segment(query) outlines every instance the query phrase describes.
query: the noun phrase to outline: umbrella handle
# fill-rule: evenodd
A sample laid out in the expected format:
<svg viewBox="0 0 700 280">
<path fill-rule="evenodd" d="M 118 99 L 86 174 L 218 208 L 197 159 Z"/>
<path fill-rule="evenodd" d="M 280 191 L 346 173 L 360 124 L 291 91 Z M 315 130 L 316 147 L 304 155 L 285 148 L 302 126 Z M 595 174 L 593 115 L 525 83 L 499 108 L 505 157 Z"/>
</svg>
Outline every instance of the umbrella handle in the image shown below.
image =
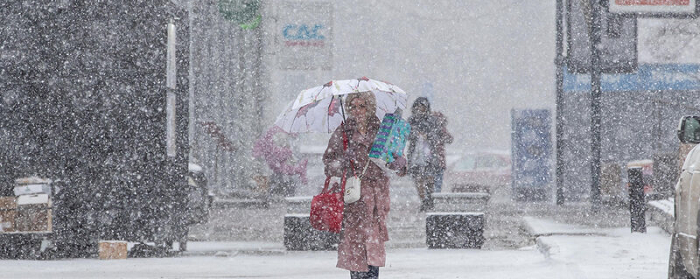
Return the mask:
<svg viewBox="0 0 700 280">
<path fill-rule="evenodd" d="M 321 193 L 327 193 L 329 185 L 331 178 L 331 176 L 327 176 L 327 177 L 324 184 L 324 188 L 323 188 Z"/>
<path fill-rule="evenodd" d="M 341 123 L 341 127 L 342 125 L 345 121 L 346 120 L 344 112 L 343 100 L 342 97 L 338 97 L 340 100 L 340 104 L 341 114 L 343 118 L 343 122 Z M 345 134 L 343 134 L 344 138 L 345 136 Z M 345 137 L 344 139 L 345 142 Z M 344 133 L 344 130 L 343 131 Z"/>
<path fill-rule="evenodd" d="M 348 140 L 346 135 L 344 126 L 344 122 L 341 123 L 341 127 L 343 138 L 343 143 L 344 151 L 346 151 L 348 147 L 349 140 Z M 354 175 L 354 165 L 352 160 L 350 160 L 351 169 L 353 172 Z M 343 179 L 344 181 L 345 177 L 345 174 L 344 172 Z M 343 184 L 344 186 L 344 183 Z"/>
<path fill-rule="evenodd" d="M 349 140 L 347 138 L 344 126 L 345 121 L 344 121 L 342 122 L 341 123 L 341 128 L 343 139 L 343 146 L 345 152 L 348 148 L 348 144 Z M 343 194 L 345 193 L 345 189 L 347 176 L 347 171 L 344 171 L 341 180 L 341 193 Z M 350 160 L 351 168 L 354 172 L 354 166 L 352 160 Z M 342 99 L 341 97 L 341 111 L 342 109 Z M 344 119 L 344 115 L 343 113 L 343 117 Z"/>
</svg>

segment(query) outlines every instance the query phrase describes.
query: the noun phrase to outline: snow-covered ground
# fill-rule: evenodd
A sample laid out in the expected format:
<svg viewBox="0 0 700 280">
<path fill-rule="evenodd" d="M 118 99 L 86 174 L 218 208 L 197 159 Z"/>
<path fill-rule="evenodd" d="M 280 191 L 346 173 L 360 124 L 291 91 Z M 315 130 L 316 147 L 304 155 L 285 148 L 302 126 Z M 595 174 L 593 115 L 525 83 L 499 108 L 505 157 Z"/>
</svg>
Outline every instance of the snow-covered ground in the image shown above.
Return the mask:
<svg viewBox="0 0 700 280">
<path fill-rule="evenodd" d="M 554 267 L 565 267 L 565 269 L 557 274 L 556 278 L 666 278 L 670 243 L 670 236 L 658 227 L 651 227 L 646 234 L 638 233 L 630 233 L 629 228 L 603 230 L 604 236 L 566 236 L 562 235 L 542 237 L 538 238 L 539 247 L 549 246 L 549 257 Z"/>
<path fill-rule="evenodd" d="M 525 217 L 527 225 L 535 231 L 537 246 L 554 267 L 563 267 L 567 268 L 557 273 L 556 278 L 666 278 L 670 243 L 670 235 L 658 227 L 647 227 L 647 233 L 631 233 L 630 228 L 594 228 L 562 224 L 540 219 Z"/>
<path fill-rule="evenodd" d="M 95 260 L 29 261 L 2 261 L 0 277 L 5 278 L 81 278 L 86 277 L 93 278 L 151 278 L 155 277 L 178 278 L 238 277 L 253 278 L 349 278 L 349 272 L 335 268 L 336 252 L 288 252 L 283 254 L 262 256 L 258 255 L 235 254 L 225 257 L 197 257 L 150 259 L 134 259 L 105 261 Z M 420 249 L 405 249 L 388 251 L 387 267 L 380 269 L 380 278 L 506 278 L 556 277 L 550 272 L 551 268 L 549 261 L 533 248 L 521 251 L 436 250 Z"/>
<path fill-rule="evenodd" d="M 387 254 L 387 266 L 380 269 L 380 278 L 666 278 L 670 236 L 658 228 L 651 226 L 646 234 L 630 233 L 629 228 L 595 228 L 557 223 L 549 220 L 534 218 L 525 218 L 529 230 L 535 233 L 538 245 L 512 250 L 438 250 L 421 248 L 403 249 L 390 249 Z M 192 255 L 174 258 L 159 258 L 112 260 L 108 261 L 89 259 L 42 261 L 0 260 L 0 278 L 208 278 L 212 277 L 237 278 L 349 278 L 349 272 L 335 268 L 336 252 L 287 252 L 275 250 L 275 246 L 264 243 L 201 243 L 193 242 L 191 246 L 193 251 L 200 253 L 210 252 L 209 256 Z"/>
</svg>

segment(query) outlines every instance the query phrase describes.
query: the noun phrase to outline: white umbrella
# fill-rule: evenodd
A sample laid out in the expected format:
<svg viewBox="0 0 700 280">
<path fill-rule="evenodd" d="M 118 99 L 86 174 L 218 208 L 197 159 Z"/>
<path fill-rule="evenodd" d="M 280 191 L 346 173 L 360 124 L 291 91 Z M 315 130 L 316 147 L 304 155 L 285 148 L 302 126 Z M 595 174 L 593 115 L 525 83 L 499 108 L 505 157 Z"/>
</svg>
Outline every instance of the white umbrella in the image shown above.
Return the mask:
<svg viewBox="0 0 700 280">
<path fill-rule="evenodd" d="M 393 113 L 397 108 L 405 110 L 407 102 L 407 94 L 397 86 L 389 83 L 363 77 L 358 79 L 342 80 L 334 80 L 323 85 L 301 91 L 297 98 L 290 102 L 274 123 L 286 132 L 295 133 L 318 132 L 331 133 L 344 121 L 344 114 L 341 105 L 348 94 L 364 92 L 372 92 L 376 100 L 376 115 L 381 120 L 386 113 Z"/>
</svg>

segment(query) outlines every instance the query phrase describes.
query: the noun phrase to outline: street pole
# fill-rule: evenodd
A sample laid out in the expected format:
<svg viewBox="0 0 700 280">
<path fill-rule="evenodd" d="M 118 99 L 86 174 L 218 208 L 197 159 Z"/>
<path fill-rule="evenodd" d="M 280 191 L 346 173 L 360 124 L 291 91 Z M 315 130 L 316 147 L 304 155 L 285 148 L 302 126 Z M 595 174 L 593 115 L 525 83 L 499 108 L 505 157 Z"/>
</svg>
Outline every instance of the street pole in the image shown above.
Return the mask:
<svg viewBox="0 0 700 280">
<path fill-rule="evenodd" d="M 591 32 L 590 34 L 591 44 L 591 134 L 592 138 L 591 143 L 592 161 L 591 166 L 591 201 L 593 210 L 596 211 L 600 208 L 601 202 L 600 177 L 601 161 L 601 138 L 600 134 L 601 112 L 600 104 L 601 94 L 601 60 L 600 56 L 601 32 L 601 9 L 600 0 L 589 0 L 591 4 Z"/>
<path fill-rule="evenodd" d="M 563 33 L 563 12 L 564 14 L 563 0 L 556 0 L 556 54 L 555 58 L 556 76 L 556 205 L 564 205 L 563 184 L 563 167 L 564 163 L 563 158 L 563 120 L 562 116 L 563 98 Z"/>
</svg>

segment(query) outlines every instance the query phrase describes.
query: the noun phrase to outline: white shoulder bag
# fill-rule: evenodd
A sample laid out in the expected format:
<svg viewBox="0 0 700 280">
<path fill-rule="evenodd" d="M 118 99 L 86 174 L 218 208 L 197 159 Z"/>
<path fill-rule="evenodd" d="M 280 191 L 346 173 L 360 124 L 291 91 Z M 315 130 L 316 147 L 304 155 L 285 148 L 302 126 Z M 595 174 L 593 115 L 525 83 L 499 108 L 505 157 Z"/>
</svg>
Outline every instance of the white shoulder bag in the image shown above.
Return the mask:
<svg viewBox="0 0 700 280">
<path fill-rule="evenodd" d="M 359 200 L 361 196 L 361 180 L 368 166 L 370 161 L 368 160 L 360 176 L 352 176 L 346 179 L 345 191 L 344 196 L 344 202 L 347 204 L 353 203 Z"/>
</svg>

